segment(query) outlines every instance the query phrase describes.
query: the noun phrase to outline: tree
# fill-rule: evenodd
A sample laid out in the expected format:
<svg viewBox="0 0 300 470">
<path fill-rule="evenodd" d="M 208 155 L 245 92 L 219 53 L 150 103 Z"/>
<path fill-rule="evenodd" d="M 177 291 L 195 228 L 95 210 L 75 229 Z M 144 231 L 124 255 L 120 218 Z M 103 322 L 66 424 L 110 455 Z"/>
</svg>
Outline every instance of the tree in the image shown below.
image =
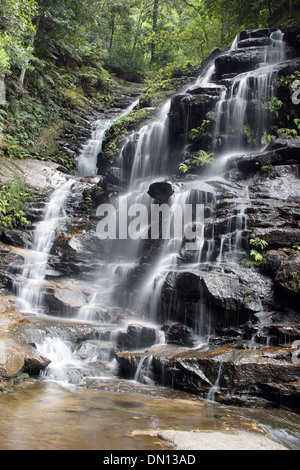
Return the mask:
<svg viewBox="0 0 300 470">
<path fill-rule="evenodd" d="M 33 56 L 33 49 L 30 38 L 35 34 L 35 27 L 32 22 L 37 10 L 37 4 L 35 0 L 0 0 L 0 7 L 0 73 L 2 81 L 4 81 L 5 74 L 9 73 L 11 67 L 16 67 L 22 70 L 27 68 Z M 20 83 L 23 83 L 25 73 L 21 71 L 20 79 Z"/>
</svg>

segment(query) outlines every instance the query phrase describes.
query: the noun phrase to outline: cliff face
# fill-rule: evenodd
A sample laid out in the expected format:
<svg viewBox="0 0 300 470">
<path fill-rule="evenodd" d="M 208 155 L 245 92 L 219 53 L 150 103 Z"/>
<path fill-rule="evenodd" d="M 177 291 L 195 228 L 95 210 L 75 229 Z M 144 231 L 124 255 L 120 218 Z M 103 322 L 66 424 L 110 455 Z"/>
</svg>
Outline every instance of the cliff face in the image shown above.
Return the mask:
<svg viewBox="0 0 300 470">
<path fill-rule="evenodd" d="M 293 96 L 299 72 L 299 53 L 292 44 L 286 43 L 288 53 L 284 59 L 260 64 L 265 47 L 272 44 L 272 30 L 241 31 L 233 50 L 216 51 L 199 72 L 202 78 L 211 67 L 210 81 L 199 81 L 173 97 L 163 119 L 151 108 L 139 118 L 136 132 L 119 138 L 113 128 L 107 133 L 105 144 L 97 158 L 98 174 L 85 177 L 70 174 L 59 165 L 27 160 L 22 161 L 24 179 L 33 186 L 39 196 L 27 208 L 28 217 L 36 224 L 44 218 L 43 206 L 56 188 L 73 178 L 74 184 L 65 208 L 67 219 L 57 232 L 50 250 L 46 273 L 40 288 L 43 298 L 43 310 L 48 316 L 73 318 L 85 312 L 81 320 L 90 319 L 99 323 L 97 327 L 69 328 L 68 337 L 79 357 L 97 357 L 97 365 L 104 362 L 99 350 L 104 348 L 110 360 L 116 355 L 119 366 L 118 374 L 123 377 L 156 382 L 227 403 L 257 406 L 286 406 L 299 411 L 299 354 L 300 326 L 299 313 L 300 281 L 299 142 L 299 103 Z M 163 265 L 166 246 L 162 241 L 148 239 L 139 245 L 133 264 L 128 263 L 130 245 L 119 246 L 98 238 L 96 231 L 98 219 L 94 214 L 99 203 L 112 202 L 117 195 L 134 197 L 140 189 L 132 176 L 142 185 L 141 196 L 150 202 L 171 204 L 173 200 L 202 203 L 205 219 L 202 248 L 196 252 L 185 249 L 185 239 L 180 242 L 175 263 Z M 6 293 L 15 293 L 16 279 L 23 272 L 24 260 L 33 246 L 35 229 L 34 223 L 25 230 L 6 230 L 2 236 L 1 259 L 1 281 Z M 22 324 L 15 330 L 17 338 L 35 343 L 32 324 L 29 328 Z M 75 160 L 79 154 L 73 138 L 61 143 Z M 129 120 L 117 128 L 121 132 L 134 129 L 137 123 Z M 46 368 L 48 361 L 35 361 L 35 371 Z M 52 332 L 48 326 L 42 326 L 41 340 Z M 88 132 L 85 125 L 78 139 L 85 143 Z M 122 153 L 112 162 L 116 150 L 116 136 Z M 260 85 L 266 84 L 267 100 L 260 95 Z M 101 268 L 108 263 L 113 269 L 113 276 Z M 156 164 L 160 157 L 165 165 L 163 174 Z M 239 114 L 239 98 L 243 104 L 243 115 Z M 257 73 L 264 64 L 267 75 Z M 166 176 L 167 169 L 169 178 L 162 183 L 161 175 Z M 19 370 L 27 370 L 21 359 Z M 157 346 L 163 336 L 166 344 Z M 199 340 L 205 340 L 205 346 L 199 347 Z M 237 149 L 234 155 L 227 151 L 233 148 Z"/>
</svg>

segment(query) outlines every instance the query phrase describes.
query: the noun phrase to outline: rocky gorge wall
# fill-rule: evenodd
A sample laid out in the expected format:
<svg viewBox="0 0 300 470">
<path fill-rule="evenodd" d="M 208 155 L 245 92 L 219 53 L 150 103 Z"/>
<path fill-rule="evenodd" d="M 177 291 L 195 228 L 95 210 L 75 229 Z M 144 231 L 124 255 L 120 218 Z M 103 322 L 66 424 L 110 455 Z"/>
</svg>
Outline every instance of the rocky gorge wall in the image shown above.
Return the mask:
<svg viewBox="0 0 300 470">
<path fill-rule="evenodd" d="M 183 243 L 177 257 L 177 267 L 167 272 L 156 297 L 155 319 L 150 315 L 151 305 L 143 311 L 128 312 L 126 303 L 120 302 L 119 308 L 97 310 L 99 323 L 120 325 L 114 345 L 107 343 L 111 356 L 117 359 L 119 377 L 137 378 L 143 382 L 150 381 L 230 404 L 271 407 L 285 406 L 299 412 L 300 388 L 299 342 L 300 338 L 299 301 L 300 258 L 299 167 L 300 150 L 299 137 L 295 138 L 295 121 L 299 116 L 299 106 L 291 101 L 292 86 L 300 65 L 299 50 L 289 45 L 289 58 L 276 66 L 276 91 L 267 109 L 267 132 L 255 136 L 253 122 L 257 112 L 255 100 L 249 103 L 242 142 L 251 151 L 246 155 L 241 153 L 221 162 L 216 158 L 214 167 L 209 162 L 193 165 L 194 158 L 201 150 L 208 154 L 217 140 L 220 146 L 212 148 L 216 156 L 222 152 L 222 127 L 219 136 L 215 134 L 217 116 L 215 110 L 222 92 L 231 87 L 236 76 L 254 70 L 260 57 L 259 49 L 269 42 L 270 29 L 240 33 L 237 49 L 233 51 L 215 51 L 211 61 L 204 62 L 216 66 L 210 86 L 192 86 L 172 98 L 169 111 L 168 138 L 170 178 L 147 189 L 153 202 L 168 202 L 174 193 L 192 187 L 196 200 L 205 203 L 204 245 L 200 254 L 186 251 Z M 93 282 L 93 274 L 107 254 L 107 246 L 95 234 L 97 220 L 95 210 L 100 203 L 110 201 L 112 194 L 122 194 L 127 183 L 117 161 L 112 159 L 111 144 L 115 136 L 108 134 L 102 153 L 98 157 L 99 175 L 79 179 L 67 208 L 70 219 L 67 227 L 54 241 L 49 262 L 49 273 L 43 288 L 47 313 L 55 317 L 63 316 L 72 317 L 85 305 L 90 292 L 85 282 Z M 7 294 L 13 289 L 14 279 L 22 265 L 24 243 L 32 234 L 30 226 L 27 231 L 6 232 L 2 253 L 1 279 Z M 161 241 L 148 240 L 143 246 L 136 265 L 117 287 L 124 294 L 122 298 L 139 297 L 141 281 L 161 255 Z M 49 362 L 40 356 L 33 367 L 24 352 L 18 367 L 5 375 L 14 375 L 19 371 L 38 371 L 46 368 Z M 53 189 L 50 184 L 41 195 L 40 205 L 35 201 L 27 210 L 33 221 L 40 220 L 43 203 Z M 71 176 L 55 166 L 48 175 L 51 182 L 56 178 L 62 181 Z M 136 141 L 132 139 L 124 155 L 130 171 Z M 137 130 L 151 120 L 156 109 L 148 109 L 141 122 L 132 124 Z M 61 144 L 76 158 L 77 144 L 71 139 Z M 95 336 L 83 332 L 89 340 L 111 338 L 102 328 Z M 158 327 L 140 325 L 141 319 L 157 322 Z M 157 331 L 164 333 L 165 344 L 157 345 Z M 188 171 L 184 173 L 177 168 L 183 163 Z M 83 126 L 83 142 L 89 131 Z M 199 337 L 207 341 L 199 347 Z M 84 342 L 76 338 L 76 348 Z M 254 249 L 257 259 L 249 254 Z M 266 143 L 261 151 L 261 139 Z M 100 165 L 104 156 L 105 165 Z"/>
</svg>

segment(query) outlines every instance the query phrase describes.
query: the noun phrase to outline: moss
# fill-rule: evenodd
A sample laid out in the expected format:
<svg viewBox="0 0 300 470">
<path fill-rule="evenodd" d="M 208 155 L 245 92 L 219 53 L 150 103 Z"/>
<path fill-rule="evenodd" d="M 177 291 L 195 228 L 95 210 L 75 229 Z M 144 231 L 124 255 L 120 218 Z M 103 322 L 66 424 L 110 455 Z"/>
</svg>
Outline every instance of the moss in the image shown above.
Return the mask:
<svg viewBox="0 0 300 470">
<path fill-rule="evenodd" d="M 31 152 L 38 155 L 43 158 L 45 158 L 50 155 L 54 155 L 58 150 L 58 145 L 57 141 L 62 134 L 64 130 L 65 122 L 63 119 L 59 119 L 44 128 L 43 128 L 40 134 L 36 139 L 31 149 Z"/>
<path fill-rule="evenodd" d="M 76 171 L 76 166 L 73 157 L 72 157 L 63 151 L 61 150 L 51 157 L 51 160 L 58 163 L 62 165 L 68 170 L 72 173 L 75 173 Z"/>
<path fill-rule="evenodd" d="M 145 120 L 149 118 L 150 114 L 148 110 L 144 109 L 136 109 L 131 111 L 128 115 L 121 118 L 115 121 L 108 132 L 106 140 L 104 143 L 101 158 L 100 167 L 103 168 L 114 161 L 117 156 L 120 149 L 121 144 L 129 133 L 138 128 Z"/>
<path fill-rule="evenodd" d="M 116 135 L 122 135 L 126 133 L 131 130 L 142 121 L 148 118 L 149 116 L 149 112 L 145 109 L 135 109 L 137 110 L 132 110 L 129 114 L 115 121 L 115 122 L 112 126 L 111 131 Z"/>
<path fill-rule="evenodd" d="M 146 107 L 159 106 L 167 99 L 175 93 L 184 83 L 184 79 L 172 78 L 165 79 L 159 79 L 155 81 L 151 81 L 144 89 L 139 101 L 140 107 Z"/>
<path fill-rule="evenodd" d="M 25 226 L 31 223 L 26 219 L 24 210 L 25 204 L 33 198 L 33 193 L 27 188 L 22 180 L 17 178 L 17 179 L 10 180 L 0 185 L 0 233 L 4 231 L 5 229 L 20 226 Z"/>
</svg>

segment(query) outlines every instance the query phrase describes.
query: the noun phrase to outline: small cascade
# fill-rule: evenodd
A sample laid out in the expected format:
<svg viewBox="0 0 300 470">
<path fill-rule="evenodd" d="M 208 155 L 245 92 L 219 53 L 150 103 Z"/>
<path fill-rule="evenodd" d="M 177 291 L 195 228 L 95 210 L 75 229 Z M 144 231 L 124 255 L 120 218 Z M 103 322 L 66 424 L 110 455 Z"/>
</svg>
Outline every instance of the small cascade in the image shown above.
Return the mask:
<svg viewBox="0 0 300 470">
<path fill-rule="evenodd" d="M 216 263 L 221 264 L 224 260 L 224 256 L 226 256 L 226 263 L 236 263 L 243 248 L 243 235 L 247 230 L 247 216 L 245 212 L 248 205 L 249 198 L 248 193 L 248 189 L 246 188 L 241 196 L 236 199 L 231 210 L 231 215 L 228 216 L 225 233 L 221 235 L 219 253 Z"/>
<path fill-rule="evenodd" d="M 214 384 L 209 391 L 206 398 L 209 401 L 215 401 L 215 396 L 217 392 L 219 389 L 219 384 L 221 375 L 222 363 L 223 362 L 221 362 L 218 369 L 218 372 L 216 380 Z"/>
<path fill-rule="evenodd" d="M 37 350 L 51 361 L 45 370 L 41 372 L 41 377 L 48 380 L 54 380 L 63 383 L 78 383 L 79 375 L 77 371 L 79 361 L 72 349 L 72 345 L 58 336 L 57 337 L 51 336 L 47 336 L 42 343 L 37 345 Z M 75 374 L 71 373 L 75 370 Z"/>
<path fill-rule="evenodd" d="M 170 107 L 170 100 L 168 100 L 162 108 L 157 118 L 152 122 L 144 126 L 136 133 L 130 135 L 121 150 L 119 158 L 119 164 L 122 171 L 123 177 L 129 177 L 128 191 L 133 191 L 139 189 L 140 183 L 147 179 L 157 176 L 163 177 L 167 170 L 168 156 L 168 115 Z M 127 152 L 127 146 L 134 147 L 134 151 L 129 152 L 133 155 L 132 160 L 126 162 Z"/>
<path fill-rule="evenodd" d="M 60 187 L 53 192 L 50 196 L 49 202 L 45 206 L 43 219 L 37 225 L 34 232 L 32 246 L 26 258 L 20 278 L 16 280 L 15 290 L 20 301 L 23 309 L 37 313 L 44 309 L 42 286 L 46 275 L 49 256 L 54 240 L 63 229 L 68 219 L 66 211 L 66 205 L 75 182 L 75 179 L 69 179 Z"/>
<path fill-rule="evenodd" d="M 138 104 L 138 99 L 131 104 L 123 111 L 115 117 L 110 119 L 105 118 L 96 120 L 92 124 L 91 136 L 86 142 L 83 146 L 77 160 L 77 167 L 78 175 L 82 177 L 90 176 L 94 176 L 97 172 L 97 158 L 102 149 L 104 139 L 107 132 L 115 121 L 125 116 Z"/>
<path fill-rule="evenodd" d="M 145 356 L 141 357 L 137 367 L 134 379 L 137 382 L 148 384 L 152 382 L 151 378 L 151 369 L 153 358 L 150 354 Z"/>
<path fill-rule="evenodd" d="M 264 132 L 267 128 L 269 121 L 269 117 L 268 106 L 275 91 L 275 84 L 276 74 L 273 66 L 285 60 L 287 50 L 283 38 L 283 34 L 279 31 L 273 31 L 268 39 L 267 45 L 256 48 L 260 50 L 260 59 L 257 64 L 251 71 L 239 74 L 234 77 L 229 88 L 225 87 L 215 108 L 216 120 L 214 136 L 215 153 L 224 155 L 224 153 L 234 154 L 240 151 L 244 151 L 248 148 L 263 149 L 261 141 Z M 230 52 L 239 51 L 239 44 L 244 43 L 239 41 L 239 36 L 234 40 Z"/>
<path fill-rule="evenodd" d="M 84 144 L 82 149 L 78 158 L 77 165 L 78 174 L 83 177 L 95 175 L 97 172 L 97 155 L 101 152 L 102 148 L 102 144 L 106 133 L 111 126 L 113 120 L 105 119 L 99 119 L 92 124 L 92 135 L 90 139 Z"/>
</svg>

